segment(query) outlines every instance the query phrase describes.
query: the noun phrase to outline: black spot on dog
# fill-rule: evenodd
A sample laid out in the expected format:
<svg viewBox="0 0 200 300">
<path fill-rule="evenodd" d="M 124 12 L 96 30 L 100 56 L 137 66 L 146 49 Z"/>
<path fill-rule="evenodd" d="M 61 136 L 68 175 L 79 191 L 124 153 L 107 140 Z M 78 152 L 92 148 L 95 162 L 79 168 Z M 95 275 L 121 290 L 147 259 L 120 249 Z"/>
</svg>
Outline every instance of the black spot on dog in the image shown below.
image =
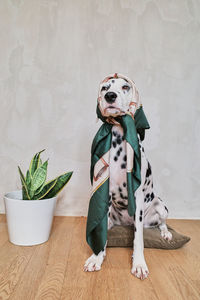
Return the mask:
<svg viewBox="0 0 200 300">
<path fill-rule="evenodd" d="M 113 135 L 116 136 L 117 136 L 117 134 L 114 130 L 113 132 Z"/>
<path fill-rule="evenodd" d="M 127 205 L 125 204 L 123 203 L 125 202 L 120 201 L 116 202 L 121 206 L 121 209 L 127 209 Z"/>
<path fill-rule="evenodd" d="M 122 192 L 122 190 L 119 186 L 119 192 Z"/>
<path fill-rule="evenodd" d="M 142 216 L 140 216 L 139 219 L 140 222 L 142 222 Z"/>
<path fill-rule="evenodd" d="M 123 198 L 127 200 L 129 198 L 127 196 L 123 196 L 125 197 Z"/>
<path fill-rule="evenodd" d="M 112 207 L 117 213 L 117 209 L 115 205 L 113 205 Z"/>
<path fill-rule="evenodd" d="M 119 135 L 116 140 L 117 144 L 119 144 L 120 145 L 122 141 L 121 137 Z"/>
<path fill-rule="evenodd" d="M 150 179 L 147 183 L 148 186 L 150 183 Z"/>
<path fill-rule="evenodd" d="M 140 214 L 142 217 L 143 212 L 144 211 L 140 210 Z"/>
<path fill-rule="evenodd" d="M 122 216 L 121 212 L 118 212 L 119 215 Z"/>
<path fill-rule="evenodd" d="M 120 211 L 118 210 L 123 210 L 127 209 L 127 206 L 120 206 L 118 209 L 117 213 Z"/>
<path fill-rule="evenodd" d="M 125 183 L 124 181 L 123 186 L 126 187 L 126 182 Z"/>
<path fill-rule="evenodd" d="M 114 143 L 112 143 L 114 148 L 116 148 L 116 144 L 117 145 L 115 141 L 112 142 Z"/>
<path fill-rule="evenodd" d="M 124 159 L 125 163 L 127 160 L 127 156 L 125 155 L 123 159 Z"/>
<path fill-rule="evenodd" d="M 117 152 L 118 157 L 119 155 L 120 157 L 120 153 L 121 153 L 119 149 Z"/>
<path fill-rule="evenodd" d="M 148 167 L 146 173 L 146 177 L 148 177 L 152 174 L 151 169 L 151 167 L 148 161 Z"/>
<path fill-rule="evenodd" d="M 134 219 L 135 222 L 135 213 L 133 217 Z"/>
<path fill-rule="evenodd" d="M 114 200 L 115 202 L 116 198 L 115 195 L 114 197 L 113 195 L 112 200 Z"/>
<path fill-rule="evenodd" d="M 118 159 L 116 155 L 114 158 L 114 161 L 117 161 Z"/>
<path fill-rule="evenodd" d="M 144 152 L 144 147 L 142 147 L 142 151 Z"/>
<path fill-rule="evenodd" d="M 154 222 L 150 223 L 150 226 L 157 226 L 158 224 L 158 222 Z"/>
<path fill-rule="evenodd" d="M 124 197 L 122 193 L 120 193 L 120 196 L 123 200 L 124 198 Z"/>
<path fill-rule="evenodd" d="M 135 232 L 137 231 L 136 227 L 134 228 Z"/>
<path fill-rule="evenodd" d="M 110 211 L 108 215 L 110 218 Z"/>
<path fill-rule="evenodd" d="M 124 162 L 122 165 L 121 163 L 121 168 L 124 169 L 126 168 L 126 164 Z"/>
<path fill-rule="evenodd" d="M 151 195 L 148 193 L 145 198 L 144 202 L 145 202 L 149 203 L 147 202 L 151 201 Z"/>
<path fill-rule="evenodd" d="M 168 212 L 168 210 L 166 206 L 164 206 L 166 211 Z"/>
<path fill-rule="evenodd" d="M 119 148 L 120 152 L 122 152 L 122 147 Z"/>
<path fill-rule="evenodd" d="M 116 82 L 114 81 L 116 80 L 112 80 L 112 83 Z"/>
<path fill-rule="evenodd" d="M 117 220 L 114 214 L 112 214 L 113 219 L 116 220 Z"/>
<path fill-rule="evenodd" d="M 122 141 L 121 138 L 118 137 L 117 140 L 117 144 L 120 145 Z"/>
<path fill-rule="evenodd" d="M 151 186 L 153 189 L 153 182 Z"/>
<path fill-rule="evenodd" d="M 154 198 L 154 193 L 152 191 L 151 196 L 151 200 L 155 199 Z"/>
</svg>

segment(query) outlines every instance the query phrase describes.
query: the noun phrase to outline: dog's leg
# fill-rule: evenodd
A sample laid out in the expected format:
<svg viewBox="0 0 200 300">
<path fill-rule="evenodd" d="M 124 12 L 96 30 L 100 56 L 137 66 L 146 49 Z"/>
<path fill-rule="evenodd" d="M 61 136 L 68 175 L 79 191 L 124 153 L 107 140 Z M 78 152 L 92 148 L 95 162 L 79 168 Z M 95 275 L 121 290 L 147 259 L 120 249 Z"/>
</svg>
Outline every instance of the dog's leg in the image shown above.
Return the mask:
<svg viewBox="0 0 200 300">
<path fill-rule="evenodd" d="M 166 219 L 168 215 L 168 211 L 164 205 L 163 206 L 162 212 L 160 211 L 158 211 L 160 207 L 159 206 L 157 207 L 156 208 L 160 215 L 161 223 L 159 226 L 159 228 L 161 232 L 161 236 L 166 240 L 170 241 L 172 238 L 172 234 L 168 229 L 166 223 Z M 162 213 L 163 211 L 163 215 Z"/>
<path fill-rule="evenodd" d="M 105 244 L 104 250 L 99 252 L 98 255 L 96 255 L 93 253 L 86 261 L 84 267 L 84 271 L 99 271 L 106 255 L 106 251 L 107 241 L 106 242 L 106 246 Z M 110 229 L 112 227 L 111 223 L 108 219 L 108 229 Z"/>
<path fill-rule="evenodd" d="M 159 215 L 160 221 L 159 228 L 161 232 L 161 236 L 165 239 L 169 241 L 172 239 L 172 235 L 169 231 L 166 224 L 166 220 L 168 216 L 168 210 L 166 206 L 165 206 L 161 200 L 160 198 L 157 206 L 156 204 L 155 210 Z"/>
<path fill-rule="evenodd" d="M 107 241 L 103 251 L 99 252 L 99 254 L 98 255 L 92 254 L 86 261 L 84 267 L 84 271 L 97 271 L 101 269 L 101 266 L 106 255 L 106 251 Z M 111 197 L 110 195 L 109 203 L 108 220 L 108 230 L 113 227 L 113 223 L 110 217 L 111 203 Z"/>
<path fill-rule="evenodd" d="M 159 226 L 159 228 L 161 232 L 161 236 L 165 239 L 169 241 L 172 239 L 172 234 L 168 229 L 164 220 Z"/>
<path fill-rule="evenodd" d="M 142 152 L 141 155 L 141 184 L 137 190 L 135 194 L 136 203 L 135 222 L 134 220 L 135 230 L 135 235 L 133 249 L 134 247 L 133 258 L 133 262 L 132 266 L 131 273 L 137 277 L 137 278 L 144 279 L 148 276 L 149 272 L 148 268 L 145 261 L 144 254 L 144 246 L 143 233 L 144 211 L 144 196 L 143 187 L 145 180 L 146 172 L 148 165 L 148 163 L 145 157 L 144 152 Z"/>
<path fill-rule="evenodd" d="M 144 279 L 148 276 L 149 273 L 148 268 L 145 261 L 144 255 L 144 251 L 143 230 L 143 219 L 144 209 L 143 211 L 144 205 L 144 198 L 143 193 L 141 188 L 139 187 L 136 193 L 137 193 L 136 198 L 136 208 L 137 206 L 135 217 L 135 231 L 134 246 L 133 259 L 133 263 L 131 273 L 137 277 L 137 278 Z"/>
<path fill-rule="evenodd" d="M 106 244 L 104 250 L 105 251 L 100 251 L 98 255 L 92 254 L 86 261 L 84 267 L 84 271 L 97 271 L 101 269 L 101 266 L 103 262 L 104 258 L 106 255 Z M 106 243 L 107 245 L 107 242 Z"/>
</svg>

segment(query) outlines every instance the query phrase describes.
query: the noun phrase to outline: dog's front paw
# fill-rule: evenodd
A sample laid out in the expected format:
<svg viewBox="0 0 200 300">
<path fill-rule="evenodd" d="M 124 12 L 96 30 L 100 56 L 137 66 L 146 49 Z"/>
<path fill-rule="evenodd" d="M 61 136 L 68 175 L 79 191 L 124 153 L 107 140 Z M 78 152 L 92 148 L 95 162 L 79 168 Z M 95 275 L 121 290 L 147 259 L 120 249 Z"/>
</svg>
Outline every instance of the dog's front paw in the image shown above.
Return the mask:
<svg viewBox="0 0 200 300">
<path fill-rule="evenodd" d="M 161 234 L 162 238 L 163 238 L 168 241 L 170 241 L 172 238 L 172 233 L 171 232 L 167 230 L 163 230 L 162 232 L 161 230 Z"/>
<path fill-rule="evenodd" d="M 146 261 L 140 260 L 142 261 L 138 261 L 134 262 L 133 260 L 133 265 L 131 271 L 132 274 L 138 278 L 142 280 L 143 280 L 148 277 L 149 273 L 148 267 L 147 266 L 145 262 Z"/>
<path fill-rule="evenodd" d="M 89 272 L 95 271 L 99 271 L 101 268 L 101 264 L 102 266 L 103 260 L 105 255 L 102 253 L 97 254 L 99 255 L 92 254 L 86 261 L 84 267 L 84 271 L 91 271 Z"/>
</svg>

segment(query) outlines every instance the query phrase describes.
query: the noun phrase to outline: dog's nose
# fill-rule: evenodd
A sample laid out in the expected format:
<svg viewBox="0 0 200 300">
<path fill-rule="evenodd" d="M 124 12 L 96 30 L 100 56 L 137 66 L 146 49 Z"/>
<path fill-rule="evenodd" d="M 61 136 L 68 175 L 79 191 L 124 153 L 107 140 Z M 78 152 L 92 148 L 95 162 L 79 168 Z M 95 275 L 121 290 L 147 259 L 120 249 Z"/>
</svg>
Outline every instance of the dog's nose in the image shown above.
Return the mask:
<svg viewBox="0 0 200 300">
<path fill-rule="evenodd" d="M 114 92 L 108 92 L 105 94 L 105 98 L 107 102 L 111 104 L 114 103 L 117 97 L 117 94 Z"/>
</svg>

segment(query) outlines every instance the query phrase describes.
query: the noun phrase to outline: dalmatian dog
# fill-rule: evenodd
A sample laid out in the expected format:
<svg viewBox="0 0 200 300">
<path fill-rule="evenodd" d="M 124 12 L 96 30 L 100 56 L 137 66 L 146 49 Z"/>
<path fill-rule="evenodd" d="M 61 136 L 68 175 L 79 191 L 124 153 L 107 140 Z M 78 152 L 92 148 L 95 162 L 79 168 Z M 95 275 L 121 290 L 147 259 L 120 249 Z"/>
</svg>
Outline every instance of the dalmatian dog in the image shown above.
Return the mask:
<svg viewBox="0 0 200 300">
<path fill-rule="evenodd" d="M 110 196 L 108 216 L 108 230 L 115 225 L 134 225 L 135 235 L 133 243 L 132 268 L 131 273 L 139 279 L 143 279 L 147 278 L 149 271 L 144 256 L 143 227 L 153 228 L 154 227 L 159 227 L 161 233 L 161 237 L 169 241 L 172 239 L 172 234 L 167 230 L 166 221 L 168 214 L 168 210 L 161 199 L 155 194 L 153 185 L 152 168 L 145 154 L 144 145 L 143 147 L 139 134 L 138 136 L 141 153 L 141 184 L 135 193 L 136 211 L 133 217 L 129 216 L 127 208 L 128 206 L 126 171 L 127 160 L 125 144 L 122 127 L 119 124 L 112 127 L 112 145 L 110 151 Z M 114 117 L 124 115 L 129 109 L 130 103 L 137 92 L 134 85 L 131 85 L 129 81 L 124 78 L 112 78 L 101 84 L 99 94 L 101 98 L 101 110 L 105 117 Z M 106 255 L 106 247 L 98 255 L 92 254 L 86 261 L 84 267 L 84 271 L 97 271 L 101 269 L 101 266 Z"/>
</svg>

